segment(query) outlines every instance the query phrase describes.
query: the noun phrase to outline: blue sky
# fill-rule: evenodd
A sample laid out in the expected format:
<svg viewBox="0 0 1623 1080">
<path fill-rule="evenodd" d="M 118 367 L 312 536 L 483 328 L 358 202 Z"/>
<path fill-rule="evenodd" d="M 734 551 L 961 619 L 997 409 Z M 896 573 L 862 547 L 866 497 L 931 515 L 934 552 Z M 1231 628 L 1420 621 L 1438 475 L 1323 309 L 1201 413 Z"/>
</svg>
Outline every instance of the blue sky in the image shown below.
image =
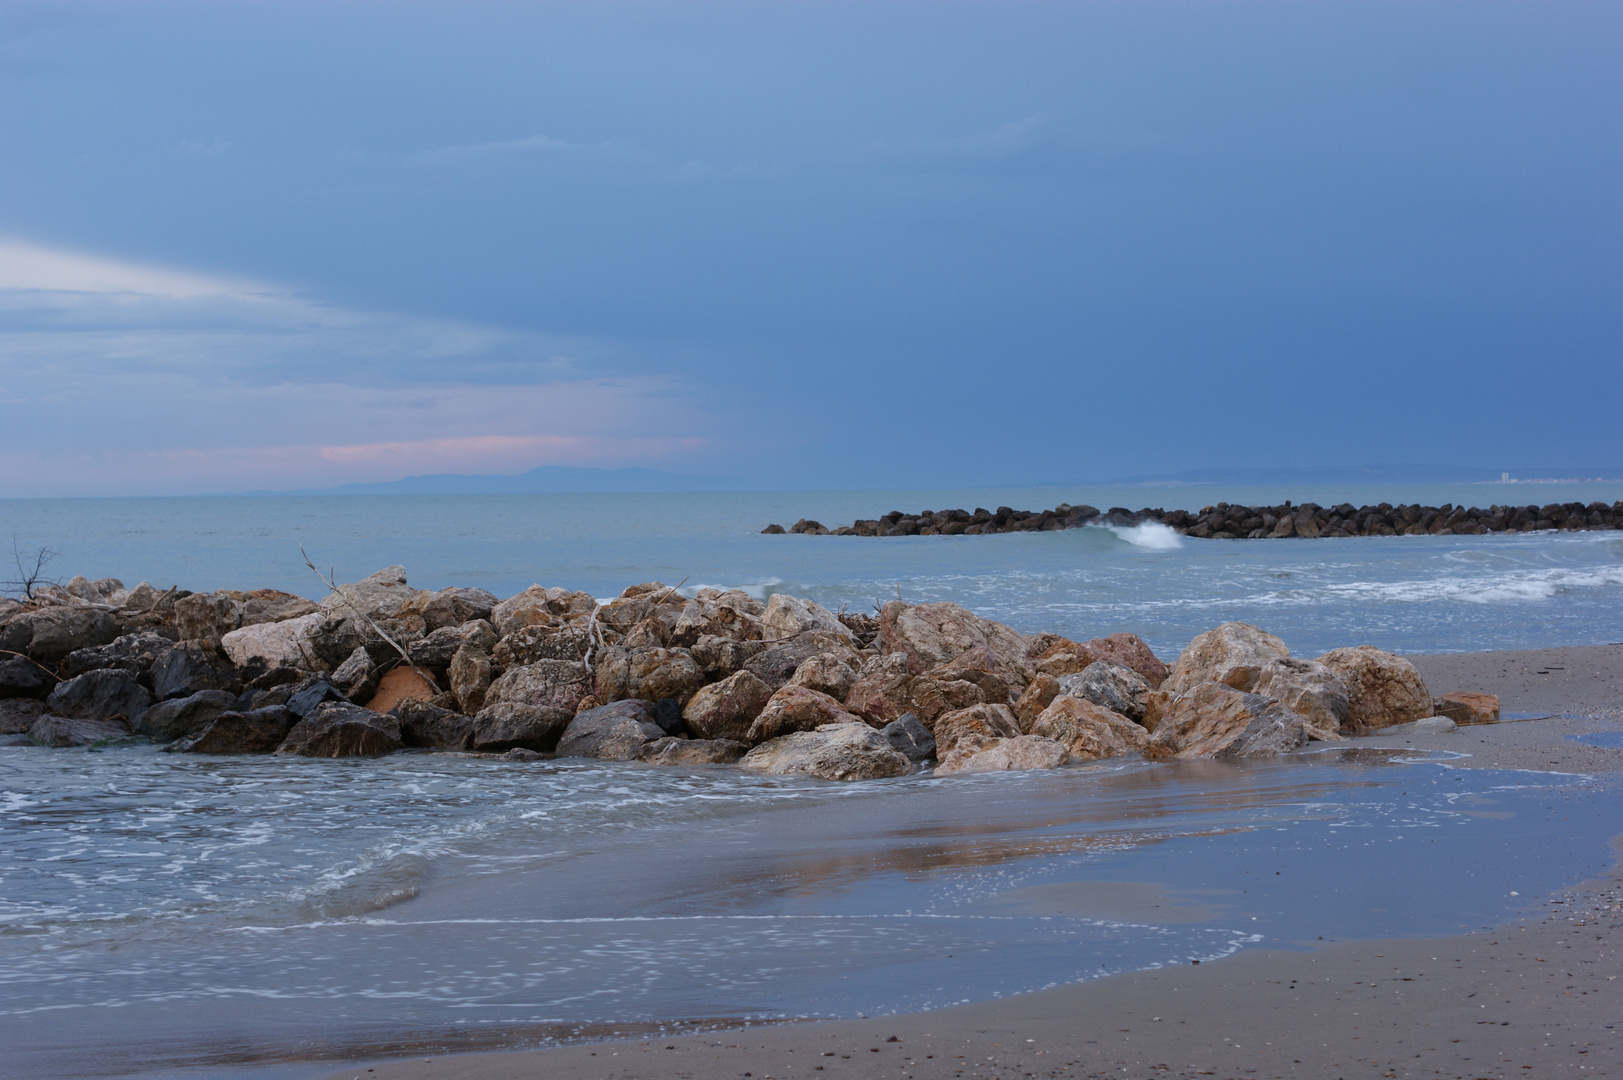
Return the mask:
<svg viewBox="0 0 1623 1080">
<path fill-rule="evenodd" d="M 1494 468 L 1623 463 L 1623 4 L 404 4 L 0 5 L 0 495 L 145 494 L 320 486 L 430 472 L 518 472 L 540 464 L 640 466 L 757 478 L 763 486 L 951 486 L 1085 480 L 1172 469 L 1423 461 Z"/>
</svg>

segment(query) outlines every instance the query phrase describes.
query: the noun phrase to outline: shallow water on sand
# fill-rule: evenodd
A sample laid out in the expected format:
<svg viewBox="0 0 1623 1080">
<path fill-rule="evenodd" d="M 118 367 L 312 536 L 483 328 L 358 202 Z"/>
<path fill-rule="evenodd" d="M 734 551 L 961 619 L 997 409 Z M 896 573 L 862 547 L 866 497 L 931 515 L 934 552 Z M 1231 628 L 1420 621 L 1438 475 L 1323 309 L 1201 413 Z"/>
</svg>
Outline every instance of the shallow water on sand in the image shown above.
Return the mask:
<svg viewBox="0 0 1623 1080">
<path fill-rule="evenodd" d="M 578 760 L 524 764 L 424 754 L 345 762 L 266 759 L 186 760 L 138 746 L 90 752 L 0 746 L 7 810 L 0 856 L 0 1032 L 13 1076 L 229 1071 L 234 1064 L 509 1045 L 642 1025 L 911 1011 L 1153 966 L 1217 958 L 1250 944 L 1285 945 L 1346 937 L 1449 933 L 1502 920 L 1527 897 L 1600 869 L 1623 802 L 1614 786 L 1575 777 L 1462 769 L 1396 752 L 1334 749 L 1253 765 L 1106 763 L 1063 771 L 838 785 L 717 768 L 685 770 Z"/>
</svg>

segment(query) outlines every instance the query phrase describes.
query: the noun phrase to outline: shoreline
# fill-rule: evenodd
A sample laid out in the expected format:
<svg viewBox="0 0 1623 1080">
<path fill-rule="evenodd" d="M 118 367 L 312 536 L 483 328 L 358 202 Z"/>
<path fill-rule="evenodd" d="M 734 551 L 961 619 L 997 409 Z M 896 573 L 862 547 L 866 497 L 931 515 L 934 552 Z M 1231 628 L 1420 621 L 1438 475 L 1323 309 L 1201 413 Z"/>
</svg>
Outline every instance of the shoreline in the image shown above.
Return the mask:
<svg viewBox="0 0 1623 1080">
<path fill-rule="evenodd" d="M 1528 899 L 1525 919 L 1445 937 L 1298 942 L 1304 951 L 1252 950 L 1206 965 L 1154 969 L 920 1014 L 719 1029 L 693 1034 L 574 1043 L 540 1048 L 360 1062 L 322 1072 L 333 1079 L 418 1080 L 607 1077 L 899 1078 L 1154 1077 L 1398 1077 L 1623 1076 L 1623 864 L 1623 834 L 1616 836 L 1611 870 L 1546 897 Z M 1623 730 L 1623 645 L 1408 657 L 1441 691 L 1456 679 L 1477 678 L 1512 711 L 1568 714 L 1539 720 L 1472 726 L 1434 735 L 1401 732 L 1358 738 L 1358 748 L 1447 750 L 1469 755 L 1452 767 L 1522 769 L 1601 775 L 1614 784 L 1623 773 L 1623 749 L 1577 743 L 1571 736 Z"/>
</svg>

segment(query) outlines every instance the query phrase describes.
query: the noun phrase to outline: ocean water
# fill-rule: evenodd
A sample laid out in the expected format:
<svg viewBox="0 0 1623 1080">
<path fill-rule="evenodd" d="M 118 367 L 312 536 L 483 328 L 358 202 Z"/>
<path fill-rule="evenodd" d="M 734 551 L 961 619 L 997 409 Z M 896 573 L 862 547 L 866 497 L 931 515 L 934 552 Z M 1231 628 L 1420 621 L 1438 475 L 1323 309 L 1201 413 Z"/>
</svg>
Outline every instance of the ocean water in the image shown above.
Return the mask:
<svg viewBox="0 0 1623 1080">
<path fill-rule="evenodd" d="M 1255 764 L 1107 762 L 1055 772 L 834 784 L 713 767 L 684 769 L 584 761 L 521 763 L 413 752 L 371 760 L 201 759 L 139 744 L 51 751 L 15 739 L 0 746 L 0 1038 L 8 1077 L 299 1075 L 363 1056 L 541 1044 L 554 1039 L 799 1017 L 876 1015 L 1006 995 L 1127 970 L 1351 937 L 1449 933 L 1514 917 L 1531 898 L 1602 869 L 1623 803 L 1616 784 L 1583 777 L 1452 768 L 1454 759 L 1338 746 Z M 1623 533 L 1239 542 L 1187 540 L 1154 528 L 955 538 L 873 539 L 758 535 L 763 524 L 811 516 L 832 523 L 897 509 L 1076 503 L 1167 506 L 1293 498 L 1293 492 L 1160 492 L 1128 491 L 21 501 L 0 503 L 0 522 L 20 543 L 58 549 L 61 571 L 199 588 L 272 586 L 318 596 L 298 546 L 345 581 L 399 562 L 418 586 L 480 585 L 505 596 L 535 581 L 611 594 L 642 580 L 790 592 L 864 611 L 888 597 L 953 600 L 1026 631 L 1138 632 L 1168 659 L 1198 631 L 1236 617 L 1278 632 L 1299 655 L 1363 641 L 1402 651 L 1450 651 L 1623 641 Z M 1527 486 L 1504 498 L 1449 491 L 1314 493 L 1318 501 L 1501 502 L 1613 499 L 1617 492 Z"/>
</svg>

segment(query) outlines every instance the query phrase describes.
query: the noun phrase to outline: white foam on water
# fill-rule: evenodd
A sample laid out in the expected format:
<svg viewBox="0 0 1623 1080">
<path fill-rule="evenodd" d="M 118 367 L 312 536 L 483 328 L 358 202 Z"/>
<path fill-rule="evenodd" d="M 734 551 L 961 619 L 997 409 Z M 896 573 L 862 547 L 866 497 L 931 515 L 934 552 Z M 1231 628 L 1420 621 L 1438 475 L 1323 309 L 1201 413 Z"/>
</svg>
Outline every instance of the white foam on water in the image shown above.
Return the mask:
<svg viewBox="0 0 1623 1080">
<path fill-rule="evenodd" d="M 1184 547 L 1183 538 L 1177 531 L 1161 523 L 1148 521 L 1134 526 L 1122 526 L 1108 525 L 1102 526 L 1130 544 L 1141 549 L 1157 551 L 1174 550 Z"/>
</svg>

